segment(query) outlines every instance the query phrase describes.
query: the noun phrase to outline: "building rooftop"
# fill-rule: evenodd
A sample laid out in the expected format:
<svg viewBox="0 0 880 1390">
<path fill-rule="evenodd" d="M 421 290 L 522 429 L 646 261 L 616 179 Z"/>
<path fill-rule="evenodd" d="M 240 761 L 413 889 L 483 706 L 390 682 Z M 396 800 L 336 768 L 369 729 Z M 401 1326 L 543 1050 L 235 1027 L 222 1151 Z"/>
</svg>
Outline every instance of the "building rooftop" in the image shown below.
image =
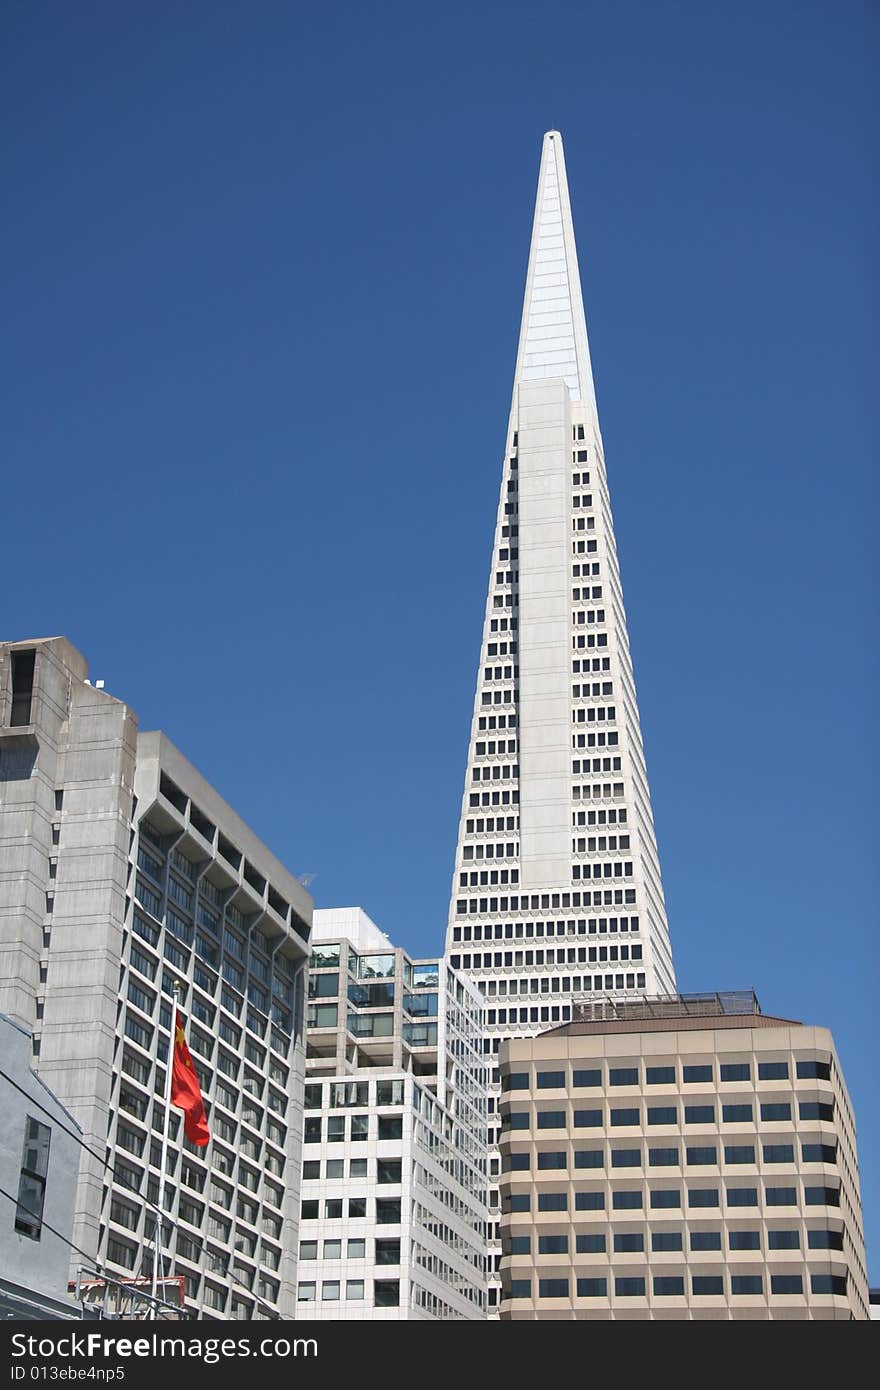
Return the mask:
<svg viewBox="0 0 880 1390">
<path fill-rule="evenodd" d="M 672 1031 L 704 1028 L 761 1027 L 784 1025 L 799 1025 L 799 1021 L 763 1015 L 754 989 L 738 991 L 632 997 L 623 999 L 606 997 L 577 1000 L 572 1003 L 572 1020 L 546 1032 L 563 1036 L 615 1032 Z"/>
</svg>

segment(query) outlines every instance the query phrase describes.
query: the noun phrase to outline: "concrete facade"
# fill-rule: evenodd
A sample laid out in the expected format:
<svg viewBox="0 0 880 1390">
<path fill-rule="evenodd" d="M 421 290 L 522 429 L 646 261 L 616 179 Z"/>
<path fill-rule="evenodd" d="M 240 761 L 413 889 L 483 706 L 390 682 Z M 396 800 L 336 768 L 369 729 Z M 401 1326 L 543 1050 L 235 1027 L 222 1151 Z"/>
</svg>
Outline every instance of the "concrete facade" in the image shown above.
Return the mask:
<svg viewBox="0 0 880 1390">
<path fill-rule="evenodd" d="M 830 1031 L 762 1015 L 750 995 L 656 998 L 632 1009 L 582 1010 L 584 1018 L 528 1040 L 510 1040 L 501 1047 L 502 1135 L 502 1320 L 868 1319 L 869 1309 L 854 1118 Z"/>
<path fill-rule="evenodd" d="M 110 1153 L 112 1169 L 82 1153 L 72 1239 L 90 1260 L 123 1277 L 142 1277 L 151 1270 L 163 1095 L 173 984 L 179 982 L 187 1035 L 208 1109 L 212 1138 L 206 1153 L 182 1140 L 179 1115 L 173 1111 L 166 1204 L 174 1232 L 174 1267 L 186 1280 L 188 1306 L 208 1316 L 253 1317 L 292 1313 L 295 1297 L 304 1046 L 304 987 L 312 903 L 304 889 L 162 733 L 140 733 L 131 708 L 87 682 L 85 660 L 64 638 L 0 645 L 0 957 L 0 1006 L 33 1033 L 33 1065 L 75 1116 L 90 1150 Z"/>
<path fill-rule="evenodd" d="M 359 908 L 315 912 L 309 988 L 298 1303 L 302 1317 L 343 1320 L 473 1320 L 486 1316 L 486 1070 L 482 1049 L 482 1000 L 474 987 L 440 960 L 415 960 L 393 944 Z"/>
<path fill-rule="evenodd" d="M 67 1296 L 74 1208 L 80 1160 L 79 1127 L 69 1113 L 31 1068 L 32 1042 L 29 1030 L 0 1014 L 0 1067 L 3 1098 L 3 1124 L 0 1128 L 0 1179 L 2 1220 L 0 1224 L 0 1312 L 4 1317 L 25 1318 L 80 1317 L 80 1308 Z M 27 1180 L 29 1123 L 41 1126 L 39 1148 L 44 1159 L 43 1191 Z M 22 1222 L 18 1220 L 21 1194 L 25 1197 Z"/>
</svg>

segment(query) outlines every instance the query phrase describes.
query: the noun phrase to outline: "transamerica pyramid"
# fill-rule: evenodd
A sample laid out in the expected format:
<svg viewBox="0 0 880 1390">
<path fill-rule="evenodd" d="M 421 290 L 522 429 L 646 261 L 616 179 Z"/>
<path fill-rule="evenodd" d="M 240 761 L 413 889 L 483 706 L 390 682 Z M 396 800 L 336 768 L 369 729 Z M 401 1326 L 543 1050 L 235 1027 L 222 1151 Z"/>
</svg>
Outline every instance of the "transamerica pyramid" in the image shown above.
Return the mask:
<svg viewBox="0 0 880 1390">
<path fill-rule="evenodd" d="M 571 1018 L 572 1002 L 675 992 L 675 982 L 591 364 L 561 135 L 551 130 L 544 137 L 459 830 L 447 936 L 450 961 L 477 980 L 485 996 L 490 1052 L 503 1037 L 528 1036 Z"/>
</svg>

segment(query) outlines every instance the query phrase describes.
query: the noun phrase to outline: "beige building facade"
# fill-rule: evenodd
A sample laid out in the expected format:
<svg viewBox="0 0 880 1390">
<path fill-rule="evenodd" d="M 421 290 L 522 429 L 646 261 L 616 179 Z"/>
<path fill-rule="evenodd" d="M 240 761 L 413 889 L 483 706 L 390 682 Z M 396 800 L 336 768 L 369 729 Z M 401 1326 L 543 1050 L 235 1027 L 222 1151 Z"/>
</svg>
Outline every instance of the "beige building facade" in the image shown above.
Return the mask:
<svg viewBox="0 0 880 1390">
<path fill-rule="evenodd" d="M 536 1037 L 503 1042 L 500 1053 L 501 1097 L 502 1319 L 772 1319 L 861 1320 L 870 1317 L 854 1119 L 839 1059 L 829 1029 L 764 1015 L 751 992 L 581 1004 L 573 1021 Z"/>
</svg>

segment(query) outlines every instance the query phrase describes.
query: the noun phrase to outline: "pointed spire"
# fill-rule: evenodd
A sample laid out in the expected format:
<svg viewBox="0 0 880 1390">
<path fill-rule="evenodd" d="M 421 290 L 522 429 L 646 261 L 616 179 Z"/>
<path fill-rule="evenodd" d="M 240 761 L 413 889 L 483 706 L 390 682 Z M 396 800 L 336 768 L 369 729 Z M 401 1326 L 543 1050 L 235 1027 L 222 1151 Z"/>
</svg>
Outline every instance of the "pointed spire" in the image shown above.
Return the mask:
<svg viewBox="0 0 880 1390">
<path fill-rule="evenodd" d="M 555 377 L 564 377 L 572 398 L 584 402 L 595 417 L 596 405 L 562 140 L 559 131 L 549 131 L 544 135 L 514 385 L 514 403 L 519 382 Z"/>
</svg>

